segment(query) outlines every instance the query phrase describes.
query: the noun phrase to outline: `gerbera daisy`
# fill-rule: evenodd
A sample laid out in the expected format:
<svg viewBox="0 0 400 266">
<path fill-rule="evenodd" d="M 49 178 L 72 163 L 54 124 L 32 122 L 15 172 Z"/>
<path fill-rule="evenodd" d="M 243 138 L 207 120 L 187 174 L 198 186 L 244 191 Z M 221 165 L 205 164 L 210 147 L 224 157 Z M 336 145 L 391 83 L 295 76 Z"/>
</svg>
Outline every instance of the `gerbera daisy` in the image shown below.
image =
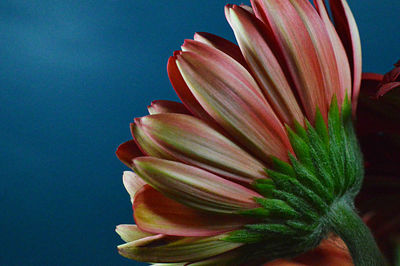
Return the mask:
<svg viewBox="0 0 400 266">
<path fill-rule="evenodd" d="M 181 51 L 175 52 L 168 62 L 168 73 L 172 84 L 182 102 L 156 101 L 149 107 L 150 115 L 136 119 L 131 128 L 134 140 L 121 144 L 116 155 L 135 172 L 124 172 L 124 183 L 132 199 L 136 225 L 119 225 L 116 230 L 127 243 L 118 247 L 121 255 L 137 260 L 156 263 L 178 263 L 200 265 L 240 264 L 248 261 L 257 262 L 299 255 L 318 246 L 322 240 L 336 232 L 346 244 L 356 265 L 383 265 L 383 260 L 371 234 L 354 210 L 354 199 L 360 189 L 363 178 L 362 156 L 353 129 L 352 115 L 355 111 L 361 79 L 361 50 L 357 27 L 346 0 L 330 0 L 335 27 L 331 21 L 323 1 L 315 0 L 313 5 L 305 0 L 253 0 L 250 6 L 227 5 L 225 11 L 226 17 L 234 32 L 238 46 L 220 37 L 207 33 L 196 33 L 193 40 L 185 40 Z"/>
</svg>

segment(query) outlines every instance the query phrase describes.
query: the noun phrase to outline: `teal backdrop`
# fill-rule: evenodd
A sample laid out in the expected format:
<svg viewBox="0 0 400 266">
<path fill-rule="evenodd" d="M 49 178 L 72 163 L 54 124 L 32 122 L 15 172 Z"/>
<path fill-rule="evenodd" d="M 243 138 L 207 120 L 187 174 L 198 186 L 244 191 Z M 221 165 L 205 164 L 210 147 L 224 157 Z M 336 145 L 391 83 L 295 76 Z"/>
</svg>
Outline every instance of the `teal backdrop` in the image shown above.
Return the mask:
<svg viewBox="0 0 400 266">
<path fill-rule="evenodd" d="M 0 170 L 0 265 L 139 265 L 118 255 L 116 246 L 122 242 L 114 231 L 116 224 L 133 222 L 129 198 L 122 185 L 122 171 L 127 169 L 113 154 L 118 144 L 130 138 L 129 124 L 134 117 L 146 115 L 146 105 L 155 99 L 177 99 L 169 83 L 166 72 L 166 61 L 174 50 L 178 50 L 185 38 L 192 38 L 195 31 L 208 31 L 233 40 L 233 35 L 224 17 L 225 0 L 168 1 L 122 0 L 40 0 L 36 1 L 2 0 L 0 4 Z M 400 58 L 400 0 L 349 0 L 358 23 L 362 38 L 364 62 L 364 71 L 385 72 Z"/>
</svg>

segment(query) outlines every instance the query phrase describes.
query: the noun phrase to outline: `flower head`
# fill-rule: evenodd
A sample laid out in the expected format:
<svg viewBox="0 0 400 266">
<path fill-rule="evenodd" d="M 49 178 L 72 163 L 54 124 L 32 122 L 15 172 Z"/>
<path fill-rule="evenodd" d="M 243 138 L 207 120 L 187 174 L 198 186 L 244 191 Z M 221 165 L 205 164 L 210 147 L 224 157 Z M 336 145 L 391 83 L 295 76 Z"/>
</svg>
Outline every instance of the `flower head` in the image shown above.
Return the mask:
<svg viewBox="0 0 400 266">
<path fill-rule="evenodd" d="M 129 258 L 149 262 L 210 263 L 214 265 L 260 259 L 267 260 L 297 255 L 316 247 L 332 229 L 339 234 L 346 234 L 341 218 L 356 219 L 352 213 L 353 201 L 360 188 L 363 176 L 362 158 L 353 130 L 351 112 L 355 112 L 361 79 L 361 53 L 359 37 L 355 21 L 345 0 L 330 0 L 335 26 L 331 22 L 323 0 L 315 0 L 313 5 L 307 0 L 252 0 L 252 6 L 226 5 L 225 10 L 226 17 L 234 32 L 238 46 L 220 37 L 207 33 L 196 33 L 193 40 L 186 40 L 182 46 L 168 61 L 168 75 L 175 90 L 182 102 L 156 101 L 149 106 L 150 115 L 136 119 L 130 126 L 134 140 L 121 144 L 116 155 L 135 172 L 124 172 L 124 183 L 132 199 L 136 225 L 119 225 L 116 230 L 127 243 L 119 246 L 120 253 Z"/>
</svg>

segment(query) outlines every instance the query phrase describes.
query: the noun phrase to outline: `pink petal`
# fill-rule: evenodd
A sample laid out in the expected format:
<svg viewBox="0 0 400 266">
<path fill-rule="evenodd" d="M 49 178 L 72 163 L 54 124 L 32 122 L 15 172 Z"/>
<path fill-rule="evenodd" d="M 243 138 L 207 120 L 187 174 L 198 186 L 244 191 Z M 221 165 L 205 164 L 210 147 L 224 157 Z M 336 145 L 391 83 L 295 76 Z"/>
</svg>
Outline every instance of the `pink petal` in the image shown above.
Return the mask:
<svg viewBox="0 0 400 266">
<path fill-rule="evenodd" d="M 172 85 L 175 91 L 187 109 L 194 115 L 206 121 L 211 123 L 215 123 L 213 120 L 198 102 L 191 92 L 183 78 L 176 64 L 176 58 L 180 51 L 174 53 L 174 56 L 170 57 L 168 61 L 167 68 L 169 78 Z"/>
<path fill-rule="evenodd" d="M 148 110 L 150 114 L 167 113 L 176 113 L 187 114 L 191 114 L 191 112 L 181 103 L 172 101 L 164 100 L 156 100 L 152 102 L 150 106 L 148 106 Z"/>
<path fill-rule="evenodd" d="M 219 50 L 230 56 L 241 64 L 245 67 L 247 67 L 247 65 L 245 59 L 244 59 L 239 47 L 235 44 L 225 39 L 213 34 L 204 32 L 199 32 L 194 35 L 194 40 L 198 41 L 202 43 L 206 44 Z"/>
<path fill-rule="evenodd" d="M 191 164 L 228 178 L 248 183 L 252 182 L 256 179 L 266 177 L 263 165 L 223 135 L 218 132 L 199 119 L 192 116 L 177 114 L 159 114 L 144 117 L 137 120 L 138 129 L 154 141 L 151 144 L 157 146 L 168 154 L 174 157 L 175 160 Z"/>
<path fill-rule="evenodd" d="M 356 109 L 358 96 L 361 82 L 362 68 L 362 64 L 361 43 L 358 29 L 353 15 L 350 8 L 345 0 L 329 0 L 336 28 L 337 31 L 343 43 L 347 53 L 348 59 L 349 59 L 353 77 L 353 91 L 352 95 L 353 113 Z"/>
<path fill-rule="evenodd" d="M 185 205 L 199 209 L 221 213 L 235 213 L 240 210 L 255 208 L 259 205 L 253 201 L 253 197 L 259 197 L 258 193 L 199 168 L 172 161 L 164 160 L 152 157 L 141 157 L 134 160 L 135 169 L 136 173 L 149 184 L 167 196 Z"/>
<path fill-rule="evenodd" d="M 155 234 L 163 234 L 177 236 L 210 236 L 233 230 L 243 225 L 247 222 L 239 216 L 225 215 L 220 215 L 204 212 L 188 207 L 166 197 L 156 190 L 146 184 L 137 194 L 133 202 L 134 216 L 136 223 L 141 230 Z"/>
<path fill-rule="evenodd" d="M 321 63 L 333 63 L 328 59 L 324 59 L 323 52 L 316 39 L 316 29 L 310 28 L 309 21 L 305 21 L 305 17 L 296 8 L 300 10 L 299 6 L 294 7 L 290 0 L 252 0 L 252 6 L 258 18 L 262 20 L 266 25 L 270 34 L 266 35 L 272 45 L 269 47 L 275 47 L 277 55 L 281 55 L 280 60 L 285 72 L 289 75 L 299 95 L 309 120 L 314 121 L 314 116 L 317 106 L 321 111 L 323 117 L 327 118 L 327 113 L 328 105 L 326 101 L 326 94 L 331 88 L 327 88 L 328 80 L 323 78 L 325 71 L 321 70 Z M 324 34 L 319 34 L 325 39 Z M 307 1 L 297 1 L 301 3 Z"/>
<path fill-rule="evenodd" d="M 129 194 L 131 198 L 132 201 L 137 191 L 139 191 L 146 183 L 146 182 L 133 172 L 129 171 L 124 171 L 123 176 L 123 183 L 125 188 Z"/>
<path fill-rule="evenodd" d="M 135 118 L 136 123 L 132 123 L 130 124 L 131 128 L 131 132 L 134 139 L 140 149 L 143 153 L 145 155 L 149 155 L 155 157 L 171 160 L 174 160 L 174 157 L 168 153 L 161 147 L 157 145 L 154 145 L 154 140 L 152 139 L 146 134 L 143 131 L 137 124 L 139 122 L 140 124 L 140 118 Z"/>
<path fill-rule="evenodd" d="M 255 16 L 236 5 L 231 6 L 227 4 L 225 11 L 227 19 L 234 31 L 237 40 L 252 72 L 266 97 L 278 116 L 280 117 L 282 122 L 286 123 L 293 126 L 295 121 L 302 124 L 304 120 L 303 114 L 280 66 L 276 58 L 264 39 L 264 37 L 267 33 L 262 22 L 258 20 Z"/>
<path fill-rule="evenodd" d="M 339 99 L 339 103 L 342 103 L 346 95 L 351 96 L 352 94 L 352 80 L 350 67 L 346 52 L 342 42 L 333 25 L 330 19 L 325 5 L 324 0 L 313 0 L 316 8 L 324 24 L 329 35 L 330 40 L 333 46 L 336 60 L 337 66 L 339 72 L 340 86 L 337 91 L 337 95 Z"/>
<path fill-rule="evenodd" d="M 230 57 L 218 50 L 198 42 L 194 41 L 186 40 L 182 47 L 184 51 L 182 54 L 177 56 L 177 62 L 179 69 L 193 94 L 206 111 L 233 137 L 261 160 L 268 161 L 270 154 L 287 161 L 287 152 L 291 149 L 285 129 L 264 97 L 261 91 L 255 81 L 244 67 Z"/>
<path fill-rule="evenodd" d="M 341 83 L 339 78 L 340 74 L 333 45 L 332 44 L 330 36 L 326 28 L 324 23 L 314 8 L 309 1 L 290 0 L 294 8 L 296 9 L 308 31 L 318 57 L 320 68 L 321 68 L 325 86 L 325 93 L 327 105 L 331 103 L 333 95 L 340 95 Z"/>
<path fill-rule="evenodd" d="M 117 149 L 116 154 L 119 160 L 125 164 L 129 167 L 132 167 L 133 161 L 132 161 L 135 157 L 142 156 L 144 155 L 137 145 L 134 140 L 130 140 L 126 142 L 121 144 Z"/>
</svg>

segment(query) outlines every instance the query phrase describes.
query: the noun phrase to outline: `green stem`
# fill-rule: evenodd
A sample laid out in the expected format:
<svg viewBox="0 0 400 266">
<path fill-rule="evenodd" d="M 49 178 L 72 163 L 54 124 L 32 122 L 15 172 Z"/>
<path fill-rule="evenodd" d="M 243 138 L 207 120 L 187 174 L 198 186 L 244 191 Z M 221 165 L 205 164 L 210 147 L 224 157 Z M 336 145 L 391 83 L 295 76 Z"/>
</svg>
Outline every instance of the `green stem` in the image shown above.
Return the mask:
<svg viewBox="0 0 400 266">
<path fill-rule="evenodd" d="M 341 237 L 347 246 L 353 259 L 354 266 L 382 266 L 386 265 L 385 261 L 369 229 L 350 205 L 345 202 L 338 202 L 331 213 L 328 218 L 334 232 Z"/>
</svg>

